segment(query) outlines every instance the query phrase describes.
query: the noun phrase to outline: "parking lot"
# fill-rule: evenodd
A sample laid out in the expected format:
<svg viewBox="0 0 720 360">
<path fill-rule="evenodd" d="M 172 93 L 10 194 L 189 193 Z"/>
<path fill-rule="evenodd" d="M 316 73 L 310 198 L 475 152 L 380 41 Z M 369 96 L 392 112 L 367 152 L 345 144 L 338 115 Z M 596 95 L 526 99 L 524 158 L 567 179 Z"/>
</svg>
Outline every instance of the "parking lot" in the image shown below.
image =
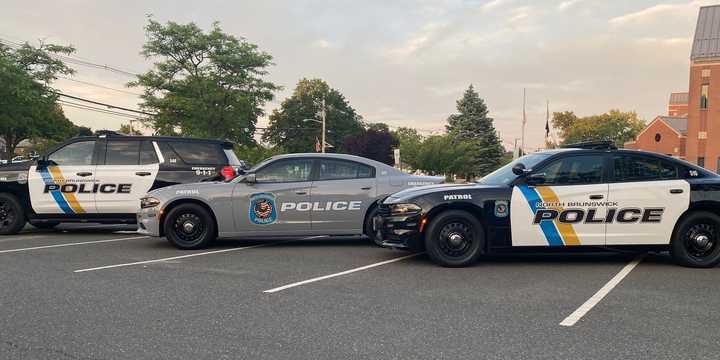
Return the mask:
<svg viewBox="0 0 720 360">
<path fill-rule="evenodd" d="M 179 252 L 164 240 L 139 236 L 128 226 L 64 225 L 53 231 L 25 230 L 22 234 L 0 238 L 0 359 L 184 359 L 407 358 L 450 359 L 503 358 L 714 358 L 720 348 L 717 325 L 720 320 L 719 269 L 699 270 L 674 266 L 667 255 L 606 254 L 524 255 L 487 258 L 473 268 L 449 269 L 434 266 L 424 254 L 412 254 L 370 247 L 364 239 L 336 239 L 320 238 L 286 241 L 224 241 L 209 250 Z M 585 303 L 587 311 L 570 326 L 567 319 Z"/>
</svg>

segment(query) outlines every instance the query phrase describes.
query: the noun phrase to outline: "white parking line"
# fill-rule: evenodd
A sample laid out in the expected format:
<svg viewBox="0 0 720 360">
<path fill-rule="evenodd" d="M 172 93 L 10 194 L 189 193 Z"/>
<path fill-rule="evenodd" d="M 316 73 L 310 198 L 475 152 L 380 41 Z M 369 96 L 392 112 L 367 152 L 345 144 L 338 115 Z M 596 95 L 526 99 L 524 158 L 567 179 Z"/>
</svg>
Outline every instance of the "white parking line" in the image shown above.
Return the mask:
<svg viewBox="0 0 720 360">
<path fill-rule="evenodd" d="M 590 298 L 576 310 L 561 322 L 559 325 L 569 327 L 573 326 L 595 306 L 627 276 L 643 259 L 646 254 L 641 254 L 630 262 L 607 283 Z"/>
<path fill-rule="evenodd" d="M 345 275 L 356 272 L 361 271 L 380 266 L 400 261 L 414 257 L 425 253 L 421 252 L 384 261 L 360 267 L 340 272 L 310 279 L 294 283 L 271 289 L 263 291 L 265 293 L 273 293 L 314 282 L 321 281 L 327 279 Z"/>
<path fill-rule="evenodd" d="M 76 270 L 73 272 L 77 273 L 101 270 L 115 268 L 146 264 L 162 262 L 168 261 L 188 258 L 207 255 L 223 253 L 229 252 L 249 249 L 276 244 L 278 243 L 276 242 L 272 243 L 267 243 L 249 246 L 226 249 L 206 252 L 194 253 L 186 255 L 171 257 L 150 260 L 119 264 Z"/>
<path fill-rule="evenodd" d="M 111 239 L 92 241 L 81 242 L 60 244 L 43 246 L 4 250 L 0 250 L 0 254 L 20 252 L 35 250 L 53 248 L 84 245 L 96 244 L 114 242 L 132 240 L 137 239 L 148 238 L 148 236 L 141 236 L 137 237 L 132 237 Z"/>
</svg>

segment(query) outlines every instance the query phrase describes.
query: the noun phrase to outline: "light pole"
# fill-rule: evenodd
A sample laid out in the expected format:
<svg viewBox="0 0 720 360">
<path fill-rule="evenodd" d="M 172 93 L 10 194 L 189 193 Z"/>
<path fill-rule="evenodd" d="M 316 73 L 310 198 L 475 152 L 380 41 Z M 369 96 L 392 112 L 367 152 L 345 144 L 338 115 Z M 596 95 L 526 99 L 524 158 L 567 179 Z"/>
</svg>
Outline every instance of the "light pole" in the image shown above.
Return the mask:
<svg viewBox="0 0 720 360">
<path fill-rule="evenodd" d="M 325 154 L 326 134 L 326 108 L 325 99 L 323 98 L 321 105 L 321 121 L 316 119 L 303 119 L 303 122 L 315 122 L 320 123 L 322 124 L 321 145 L 321 152 Z"/>
</svg>

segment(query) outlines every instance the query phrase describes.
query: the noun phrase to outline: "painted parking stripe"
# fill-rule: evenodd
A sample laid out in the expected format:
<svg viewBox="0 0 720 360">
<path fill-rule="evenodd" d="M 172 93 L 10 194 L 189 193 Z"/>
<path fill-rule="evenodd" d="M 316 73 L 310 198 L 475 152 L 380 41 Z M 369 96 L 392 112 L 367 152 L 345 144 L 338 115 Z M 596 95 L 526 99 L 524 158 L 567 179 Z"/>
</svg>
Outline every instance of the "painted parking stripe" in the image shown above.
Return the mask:
<svg viewBox="0 0 720 360">
<path fill-rule="evenodd" d="M 64 247 L 86 245 L 115 242 L 131 240 L 148 238 L 148 236 L 141 236 L 137 237 L 132 237 L 111 239 L 91 241 L 61 244 L 41 246 L 32 247 L 15 249 L 4 250 L 0 250 L 0 254 L 10 253 L 21 252 L 44 249 Z"/>
<path fill-rule="evenodd" d="M 608 294 L 642 261 L 646 254 L 641 254 L 626 265 L 607 283 L 589 299 L 570 315 L 562 321 L 559 325 L 569 327 L 573 326 L 581 319 Z"/>
<path fill-rule="evenodd" d="M 78 273 L 101 270 L 124 267 L 162 262 L 183 259 L 201 256 L 224 253 L 255 248 L 277 244 L 277 241 L 272 243 L 265 243 L 256 245 L 241 247 L 219 250 L 196 253 L 186 255 L 162 258 L 143 261 L 110 265 L 76 270 L 73 272 Z"/>
<path fill-rule="evenodd" d="M 384 261 L 360 267 L 340 272 L 310 279 L 294 283 L 271 289 L 263 291 L 265 293 L 274 293 L 295 287 L 336 277 L 342 276 L 353 273 L 396 262 L 415 257 L 419 255 L 424 254 L 424 252 L 421 252 Z"/>
</svg>

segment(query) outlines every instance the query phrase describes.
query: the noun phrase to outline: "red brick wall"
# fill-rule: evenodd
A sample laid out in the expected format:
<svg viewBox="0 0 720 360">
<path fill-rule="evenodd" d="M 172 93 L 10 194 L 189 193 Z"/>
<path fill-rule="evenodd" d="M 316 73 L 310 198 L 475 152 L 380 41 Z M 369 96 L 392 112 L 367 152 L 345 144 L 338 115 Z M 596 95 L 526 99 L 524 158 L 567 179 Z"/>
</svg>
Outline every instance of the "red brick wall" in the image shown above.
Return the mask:
<svg viewBox="0 0 720 360">
<path fill-rule="evenodd" d="M 687 153 L 687 160 L 696 164 L 699 157 L 705 157 L 705 167 L 710 170 L 717 171 L 717 163 L 720 156 L 720 80 L 720 61 L 714 62 L 692 63 L 690 70 L 688 114 Z M 700 109 L 701 88 L 702 84 L 709 84 L 709 100 L 707 109 Z M 702 77 L 703 70 L 710 70 L 710 77 Z M 707 132 L 707 139 L 699 139 L 700 132 Z"/>
<path fill-rule="evenodd" d="M 629 143 L 625 144 L 625 148 L 649 151 L 682 158 L 685 157 L 683 146 L 684 137 L 680 136 L 677 132 L 662 121 L 656 119 L 648 125 L 644 132 L 640 134 L 634 143 Z M 661 138 L 659 142 L 656 141 L 656 134 L 660 134 Z"/>
<path fill-rule="evenodd" d="M 668 116 L 679 117 L 684 117 L 687 115 L 688 111 L 688 104 L 679 104 L 675 105 L 668 105 Z"/>
</svg>

